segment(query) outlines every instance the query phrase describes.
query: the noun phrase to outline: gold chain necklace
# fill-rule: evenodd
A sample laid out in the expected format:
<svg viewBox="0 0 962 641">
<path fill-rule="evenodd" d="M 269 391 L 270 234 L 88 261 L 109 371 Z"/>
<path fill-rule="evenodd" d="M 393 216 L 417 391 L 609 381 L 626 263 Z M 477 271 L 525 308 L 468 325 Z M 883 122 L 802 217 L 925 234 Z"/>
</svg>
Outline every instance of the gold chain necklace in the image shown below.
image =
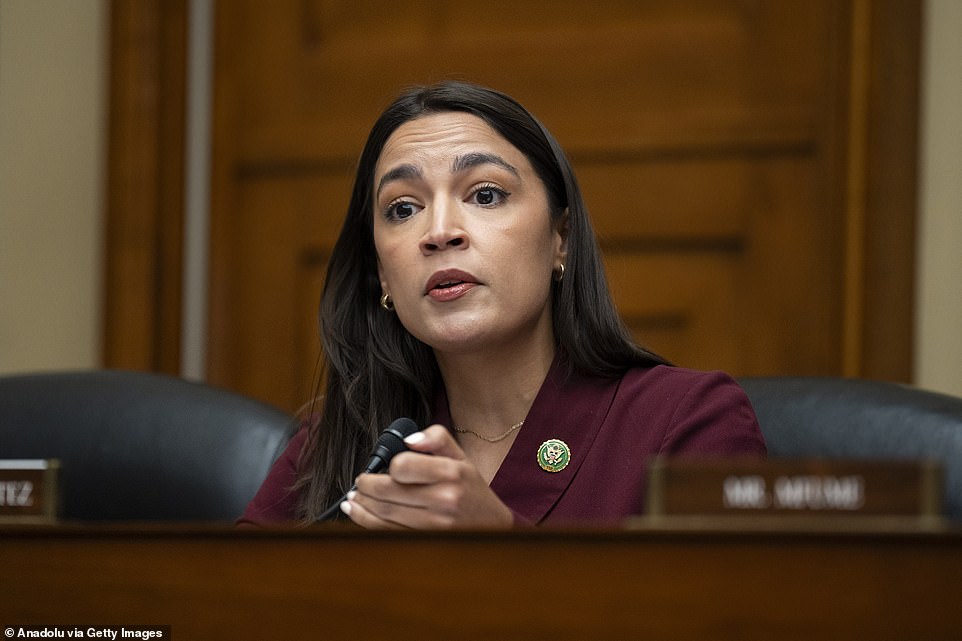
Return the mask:
<svg viewBox="0 0 962 641">
<path fill-rule="evenodd" d="M 523 426 L 525 420 L 522 420 L 509 428 L 506 432 L 498 436 L 492 437 L 487 436 L 472 430 L 455 427 L 453 428 L 455 432 L 462 434 L 470 434 L 484 441 L 492 443 L 498 442 L 508 437 L 513 432 Z"/>
</svg>

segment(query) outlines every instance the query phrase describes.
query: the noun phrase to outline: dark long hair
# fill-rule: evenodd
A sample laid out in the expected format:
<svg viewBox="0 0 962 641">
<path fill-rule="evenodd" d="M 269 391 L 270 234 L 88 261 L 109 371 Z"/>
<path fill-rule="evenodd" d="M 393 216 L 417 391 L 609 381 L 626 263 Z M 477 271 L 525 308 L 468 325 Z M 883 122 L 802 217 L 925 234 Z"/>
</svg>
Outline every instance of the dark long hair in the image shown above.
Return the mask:
<svg viewBox="0 0 962 641">
<path fill-rule="evenodd" d="M 433 350 L 407 332 L 394 313 L 388 313 L 378 305 L 381 293 L 373 235 L 373 187 L 375 167 L 387 138 L 402 124 L 424 115 L 445 112 L 464 112 L 478 116 L 526 156 L 546 188 L 552 218 L 556 223 L 567 213 L 567 254 L 563 278 L 552 287 L 553 333 L 565 365 L 583 374 L 602 377 L 618 376 L 631 367 L 666 363 L 663 359 L 635 344 L 621 321 L 610 296 L 600 252 L 575 176 L 562 149 L 548 131 L 519 103 L 503 93 L 463 82 L 448 82 L 409 90 L 394 101 L 375 122 L 360 157 L 348 211 L 330 259 L 319 314 L 325 362 L 326 386 L 321 408 L 302 455 L 297 487 L 304 488 L 300 516 L 310 520 L 349 489 L 378 435 L 395 418 L 406 415 L 423 427 L 430 419 L 432 399 L 441 380 Z"/>
</svg>

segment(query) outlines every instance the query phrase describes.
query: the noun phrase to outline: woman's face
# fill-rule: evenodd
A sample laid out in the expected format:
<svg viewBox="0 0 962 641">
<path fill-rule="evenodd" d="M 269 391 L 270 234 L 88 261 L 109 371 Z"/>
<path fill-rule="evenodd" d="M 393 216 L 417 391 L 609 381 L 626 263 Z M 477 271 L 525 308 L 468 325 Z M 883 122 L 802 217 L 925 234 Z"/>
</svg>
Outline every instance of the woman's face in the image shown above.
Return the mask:
<svg viewBox="0 0 962 641">
<path fill-rule="evenodd" d="M 564 224 L 552 222 L 545 187 L 525 156 L 480 118 L 466 113 L 447 112 L 419 117 L 400 126 L 387 140 L 374 171 L 374 232 L 382 291 L 390 294 L 400 320 L 410 333 L 439 352 L 462 353 L 519 346 L 530 340 L 552 340 L 550 294 L 552 273 L 565 259 Z"/>
</svg>

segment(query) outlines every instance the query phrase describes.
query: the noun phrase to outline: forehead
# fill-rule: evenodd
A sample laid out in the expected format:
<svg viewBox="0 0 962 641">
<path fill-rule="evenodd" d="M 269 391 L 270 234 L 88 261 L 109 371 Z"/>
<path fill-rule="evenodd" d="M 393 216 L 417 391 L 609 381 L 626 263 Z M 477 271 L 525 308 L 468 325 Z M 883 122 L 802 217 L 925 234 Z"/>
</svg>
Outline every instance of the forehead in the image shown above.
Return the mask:
<svg viewBox="0 0 962 641">
<path fill-rule="evenodd" d="M 445 112 L 422 116 L 406 122 L 397 128 L 387 140 L 381 152 L 375 171 L 378 176 L 399 164 L 408 163 L 423 165 L 438 162 L 447 163 L 461 155 L 481 151 L 493 152 L 502 157 L 520 170 L 530 169 L 530 165 L 523 153 L 509 142 L 480 117 L 463 112 Z"/>
</svg>

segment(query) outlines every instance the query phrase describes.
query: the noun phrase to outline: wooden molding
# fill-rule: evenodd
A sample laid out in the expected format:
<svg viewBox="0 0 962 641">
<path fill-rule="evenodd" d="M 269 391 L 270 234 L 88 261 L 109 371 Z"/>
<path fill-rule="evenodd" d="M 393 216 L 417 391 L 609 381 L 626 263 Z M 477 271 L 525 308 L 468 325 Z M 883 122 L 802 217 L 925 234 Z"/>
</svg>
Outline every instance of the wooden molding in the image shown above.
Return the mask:
<svg viewBox="0 0 962 641">
<path fill-rule="evenodd" d="M 116 1 L 111 3 L 108 184 L 107 188 L 103 366 L 175 373 L 179 371 L 184 164 L 184 115 L 187 8 L 185 0 L 166 2 L 155 0 Z"/>
<path fill-rule="evenodd" d="M 921 40 L 921 5 L 913 0 L 854 0 L 847 9 L 850 46 L 850 59 L 845 79 L 850 91 L 847 99 L 844 209 L 846 218 L 843 375 L 906 382 L 912 381 L 912 339 L 914 328 L 914 294 L 920 62 Z"/>
<path fill-rule="evenodd" d="M 872 3 L 871 28 L 873 33 L 869 63 L 868 102 L 870 106 L 866 134 L 865 214 L 866 218 L 865 256 L 864 311 L 866 318 L 862 335 L 862 360 L 859 373 L 861 377 L 908 382 L 912 381 L 915 293 L 919 115 L 922 4 L 916 0 L 889 0 Z"/>
</svg>

